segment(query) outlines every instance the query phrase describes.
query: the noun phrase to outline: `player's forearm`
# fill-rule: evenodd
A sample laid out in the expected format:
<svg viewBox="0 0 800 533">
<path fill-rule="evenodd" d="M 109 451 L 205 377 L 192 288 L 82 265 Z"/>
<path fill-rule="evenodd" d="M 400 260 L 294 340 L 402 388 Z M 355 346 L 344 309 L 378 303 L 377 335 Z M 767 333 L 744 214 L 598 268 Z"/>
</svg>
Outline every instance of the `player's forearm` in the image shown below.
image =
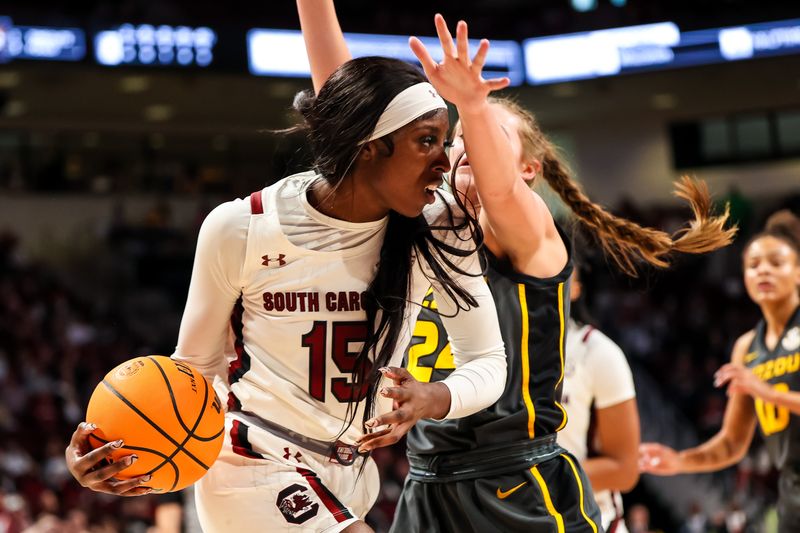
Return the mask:
<svg viewBox="0 0 800 533">
<path fill-rule="evenodd" d="M 743 458 L 746 453 L 749 439 L 746 446 L 724 434 L 721 432 L 702 445 L 678 452 L 680 473 L 696 473 L 717 471 L 737 463 Z"/>
<path fill-rule="evenodd" d="M 472 360 L 460 366 L 441 382 L 449 389 L 451 399 L 450 408 L 445 418 L 459 418 L 473 414 L 495 403 L 501 396 L 505 386 L 507 371 L 506 355 L 502 341 L 494 350 L 481 357 Z"/>
<path fill-rule="evenodd" d="M 638 467 L 635 460 L 621 460 L 611 457 L 604 456 L 602 457 L 595 457 L 585 460 L 582 465 L 591 483 L 593 490 L 597 492 L 604 490 L 610 490 L 626 492 L 632 489 L 638 481 L 639 477 Z"/>
<path fill-rule="evenodd" d="M 781 391 L 771 388 L 770 393 L 765 396 L 763 400 L 776 406 L 786 408 L 793 414 L 800 415 L 800 393 L 791 391 Z"/>
<path fill-rule="evenodd" d="M 458 280 L 479 304 L 467 310 L 459 310 L 454 302 L 442 291 L 436 287 L 434 292 L 442 319 L 449 336 L 456 369 L 442 381 L 449 389 L 451 396 L 450 409 L 445 418 L 458 418 L 470 415 L 496 402 L 504 391 L 507 374 L 506 354 L 494 301 L 486 283 L 480 277 L 461 276 Z M 479 267 L 477 256 L 473 256 L 461 265 L 468 273 Z"/>
<path fill-rule="evenodd" d="M 466 149 L 473 172 L 476 187 L 482 203 L 486 207 L 487 203 L 501 203 L 513 198 L 517 187 L 522 181 L 519 177 L 519 172 L 515 164 L 516 160 L 509 139 L 509 133 L 503 130 L 490 104 L 486 101 L 481 105 L 468 110 L 458 109 L 463 129 Z"/>
<path fill-rule="evenodd" d="M 342 64 L 349 60 L 351 56 L 338 21 L 333 0 L 297 0 L 297 8 L 312 74 L 312 79 L 315 92 L 318 92 L 330 75 Z"/>
</svg>

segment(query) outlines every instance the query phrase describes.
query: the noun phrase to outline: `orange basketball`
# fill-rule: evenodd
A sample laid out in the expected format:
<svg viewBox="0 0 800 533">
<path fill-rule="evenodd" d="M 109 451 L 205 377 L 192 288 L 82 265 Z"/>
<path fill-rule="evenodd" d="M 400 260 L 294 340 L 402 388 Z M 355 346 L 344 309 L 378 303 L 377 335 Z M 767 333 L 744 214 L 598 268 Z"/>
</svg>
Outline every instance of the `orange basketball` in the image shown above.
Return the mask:
<svg viewBox="0 0 800 533">
<path fill-rule="evenodd" d="M 94 391 L 88 405 L 86 421 L 96 424 L 97 428 L 89 437 L 89 442 L 96 448 L 110 441 L 123 439 L 124 445 L 113 452 L 112 461 L 131 454 L 137 455 L 139 459 L 116 476 L 121 479 L 151 474 L 151 480 L 141 486 L 152 488 L 154 492 L 168 492 L 180 490 L 201 478 L 216 459 L 221 449 L 224 433 L 224 415 L 220 401 L 210 383 L 195 369 L 189 365 L 163 356 L 145 356 L 132 359 L 112 369 Z"/>
</svg>

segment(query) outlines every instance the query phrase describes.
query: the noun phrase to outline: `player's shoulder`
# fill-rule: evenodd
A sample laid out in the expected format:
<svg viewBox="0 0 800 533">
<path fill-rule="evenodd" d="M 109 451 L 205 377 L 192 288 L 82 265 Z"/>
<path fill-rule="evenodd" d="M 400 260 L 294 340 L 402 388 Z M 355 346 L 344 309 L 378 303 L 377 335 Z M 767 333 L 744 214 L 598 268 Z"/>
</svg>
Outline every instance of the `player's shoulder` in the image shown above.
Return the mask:
<svg viewBox="0 0 800 533">
<path fill-rule="evenodd" d="M 200 230 L 202 234 L 211 235 L 218 239 L 224 239 L 240 237 L 245 233 L 250 221 L 250 217 L 252 213 L 252 207 L 250 195 L 240 198 L 233 199 L 222 203 L 216 206 L 206 217 L 203 222 Z"/>
<path fill-rule="evenodd" d="M 203 223 L 203 227 L 212 226 L 217 226 L 227 224 L 243 218 L 249 217 L 251 207 L 249 197 L 237 198 L 222 203 L 218 205 L 208 214 Z"/>
<path fill-rule="evenodd" d="M 295 174 L 285 177 L 262 189 L 243 197 L 234 199 L 221 203 L 210 212 L 206 220 L 212 223 L 221 223 L 247 220 L 252 213 L 252 207 L 251 196 L 261 194 L 275 192 L 282 196 L 303 192 L 311 181 L 318 176 L 313 170 Z"/>
<path fill-rule="evenodd" d="M 621 352 L 622 351 L 618 344 L 615 342 L 602 331 L 591 325 L 584 325 L 575 333 L 580 336 L 580 341 L 587 346 L 588 349 L 603 350 L 611 350 Z"/>
<path fill-rule="evenodd" d="M 603 365 L 616 363 L 620 364 L 624 363 L 627 364 L 627 359 L 623 351 L 620 346 L 604 333 L 592 326 L 586 326 L 580 330 L 582 335 L 581 340 L 585 348 L 586 356 L 591 365 Z"/>
<path fill-rule="evenodd" d="M 737 338 L 734 344 L 731 356 L 731 360 L 734 362 L 744 362 L 746 356 L 756 336 L 756 329 L 755 328 L 746 332 Z"/>
</svg>

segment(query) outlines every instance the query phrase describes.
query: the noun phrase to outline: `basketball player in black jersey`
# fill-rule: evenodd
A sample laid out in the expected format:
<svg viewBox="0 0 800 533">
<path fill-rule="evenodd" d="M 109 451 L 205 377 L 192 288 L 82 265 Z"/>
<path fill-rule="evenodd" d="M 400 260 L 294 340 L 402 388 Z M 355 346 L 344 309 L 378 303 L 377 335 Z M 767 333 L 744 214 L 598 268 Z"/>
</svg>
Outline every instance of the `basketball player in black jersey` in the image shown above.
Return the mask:
<svg viewBox="0 0 800 533">
<path fill-rule="evenodd" d="M 566 320 L 569 315 L 569 277 L 572 270 L 569 240 L 554 221 L 542 198 L 528 187 L 538 175 L 543 176 L 623 267 L 630 272 L 637 257 L 665 267 L 664 255 L 671 251 L 703 252 L 728 244 L 732 234 L 723 230 L 724 218 L 706 217 L 707 191 L 687 181 L 681 194 L 692 203 L 698 218 L 684 238 L 674 241 L 667 235 L 614 217 L 587 199 L 571 178 L 531 116 L 510 101 L 487 101 L 487 94 L 498 87 L 496 80 L 483 80 L 480 73 L 489 42 L 483 43 L 472 61 L 467 50 L 466 23 L 459 23 L 457 46 L 452 40 L 442 17 L 437 17 L 436 25 L 445 54 L 444 63 L 434 64 L 418 40 L 411 44 L 432 84 L 457 107 L 463 124 L 457 127 L 451 158 L 457 171 L 450 177 L 456 189 L 473 204 L 485 231 L 488 261 L 487 280 L 495 300 L 508 356 L 509 373 L 503 397 L 493 406 L 456 424 L 427 421 L 413 429 L 414 437 L 409 440 L 412 469 L 400 501 L 393 528 L 396 532 L 598 531 L 599 515 L 587 478 L 574 458 L 555 444 L 555 434 L 567 421 L 560 403 Z M 297 0 L 315 85 L 349 56 L 330 1 Z M 453 370 L 453 357 L 431 295 L 425 299 L 409 354 L 409 369 L 419 381 L 441 380 Z M 469 157 L 462 157 L 466 143 Z"/>
<path fill-rule="evenodd" d="M 754 329 L 741 336 L 734 345 L 731 362 L 720 368 L 715 377 L 716 386 L 727 386 L 729 399 L 720 431 L 706 442 L 696 447 L 678 452 L 661 444 L 643 443 L 640 448 L 640 468 L 643 472 L 662 475 L 717 471 L 739 462 L 746 455 L 757 425 L 764 438 L 770 458 L 780 473 L 778 492 L 779 530 L 783 533 L 800 532 L 800 220 L 789 211 L 782 211 L 770 217 L 764 231 L 753 238 L 745 248 L 743 256 L 744 283 L 749 297 L 761 308 L 762 318 Z"/>
</svg>

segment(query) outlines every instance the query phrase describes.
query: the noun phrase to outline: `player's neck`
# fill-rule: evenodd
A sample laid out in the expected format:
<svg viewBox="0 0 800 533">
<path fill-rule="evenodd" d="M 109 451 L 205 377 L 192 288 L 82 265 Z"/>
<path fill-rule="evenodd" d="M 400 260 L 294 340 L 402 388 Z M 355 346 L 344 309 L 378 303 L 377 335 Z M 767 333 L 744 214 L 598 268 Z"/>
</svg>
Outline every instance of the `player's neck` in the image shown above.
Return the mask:
<svg viewBox="0 0 800 533">
<path fill-rule="evenodd" d="M 782 334 L 788 322 L 791 318 L 800 303 L 800 296 L 796 293 L 791 297 L 769 306 L 763 306 L 761 308 L 766 324 L 766 332 L 768 336 L 777 338 Z"/>
<path fill-rule="evenodd" d="M 307 194 L 309 203 L 317 210 L 327 216 L 349 222 L 360 223 L 377 221 L 387 216 L 388 212 L 379 208 L 367 195 L 366 199 L 364 194 L 359 192 L 354 178 L 344 180 L 334 187 L 323 179 L 317 179 L 309 186 Z"/>
</svg>

